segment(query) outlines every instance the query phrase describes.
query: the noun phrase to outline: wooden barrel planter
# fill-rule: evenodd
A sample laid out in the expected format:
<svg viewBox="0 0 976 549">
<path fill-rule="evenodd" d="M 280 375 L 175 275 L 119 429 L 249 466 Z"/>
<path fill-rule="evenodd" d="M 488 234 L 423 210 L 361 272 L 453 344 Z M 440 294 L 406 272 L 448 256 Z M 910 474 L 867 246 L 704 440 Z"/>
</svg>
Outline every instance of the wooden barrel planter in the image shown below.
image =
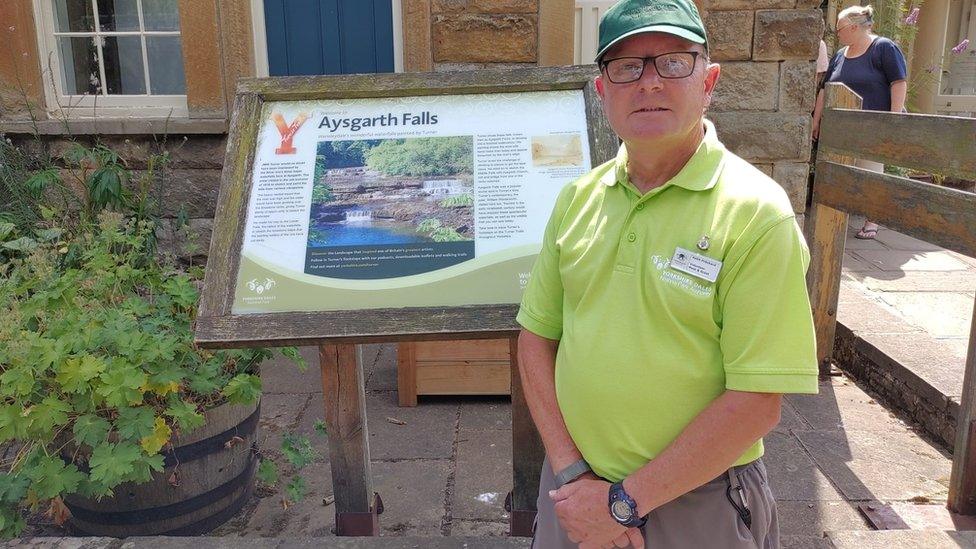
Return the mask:
<svg viewBox="0 0 976 549">
<path fill-rule="evenodd" d="M 204 413 L 206 424 L 186 436 L 174 437 L 171 448 L 163 451 L 165 469 L 144 484 L 126 483 L 115 488 L 113 497 L 105 497 L 98 501 L 77 495 L 67 496 L 64 501 L 72 515 L 69 524 L 76 535 L 121 537 L 154 535 L 187 536 L 206 533 L 227 521 L 246 503 L 253 489 L 257 459 L 255 454 L 260 407 L 257 403 L 249 406 L 224 404 Z"/>
</svg>

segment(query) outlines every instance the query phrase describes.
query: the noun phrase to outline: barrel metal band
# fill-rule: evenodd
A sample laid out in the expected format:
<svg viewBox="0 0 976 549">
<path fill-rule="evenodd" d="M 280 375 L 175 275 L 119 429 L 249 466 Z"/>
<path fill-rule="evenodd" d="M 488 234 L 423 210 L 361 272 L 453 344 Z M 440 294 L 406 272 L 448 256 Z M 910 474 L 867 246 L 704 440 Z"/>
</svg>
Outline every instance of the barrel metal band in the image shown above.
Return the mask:
<svg viewBox="0 0 976 549">
<path fill-rule="evenodd" d="M 138 510 L 105 512 L 88 509 L 65 501 L 73 516 L 81 520 L 92 523 L 112 525 L 123 525 L 140 524 L 164 520 L 191 513 L 227 496 L 241 486 L 247 484 L 254 470 L 257 459 L 250 455 L 248 464 L 240 474 L 227 482 L 209 491 L 180 502 L 162 506 Z"/>
</svg>

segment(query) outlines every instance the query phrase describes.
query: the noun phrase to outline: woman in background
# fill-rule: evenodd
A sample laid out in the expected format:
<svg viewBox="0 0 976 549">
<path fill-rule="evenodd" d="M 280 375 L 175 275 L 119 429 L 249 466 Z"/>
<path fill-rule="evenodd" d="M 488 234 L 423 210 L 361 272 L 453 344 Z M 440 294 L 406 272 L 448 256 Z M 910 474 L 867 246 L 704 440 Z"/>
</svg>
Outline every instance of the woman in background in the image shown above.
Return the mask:
<svg viewBox="0 0 976 549">
<path fill-rule="evenodd" d="M 907 91 L 907 71 L 905 58 L 898 45 L 891 40 L 872 33 L 873 11 L 872 6 L 852 6 L 839 13 L 835 30 L 838 40 L 843 46 L 830 61 L 826 74 L 826 82 L 842 82 L 862 98 L 862 110 L 870 110 L 900 112 L 904 110 Z M 824 104 L 824 91 L 820 89 L 813 117 L 813 138 L 819 138 L 820 121 Z M 867 220 L 855 236 L 860 239 L 874 239 L 878 232 L 878 225 Z M 855 165 L 861 168 L 883 173 L 885 166 L 881 163 L 858 159 Z"/>
</svg>

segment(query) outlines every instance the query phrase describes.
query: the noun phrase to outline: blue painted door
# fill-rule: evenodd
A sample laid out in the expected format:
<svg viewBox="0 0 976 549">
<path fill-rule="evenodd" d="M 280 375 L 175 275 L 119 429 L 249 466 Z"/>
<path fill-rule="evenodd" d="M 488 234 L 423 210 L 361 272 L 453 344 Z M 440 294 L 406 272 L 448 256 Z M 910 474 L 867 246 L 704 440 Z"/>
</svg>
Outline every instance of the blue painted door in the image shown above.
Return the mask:
<svg viewBox="0 0 976 549">
<path fill-rule="evenodd" d="M 270 76 L 394 72 L 392 0 L 264 0 L 269 69 Z"/>
</svg>

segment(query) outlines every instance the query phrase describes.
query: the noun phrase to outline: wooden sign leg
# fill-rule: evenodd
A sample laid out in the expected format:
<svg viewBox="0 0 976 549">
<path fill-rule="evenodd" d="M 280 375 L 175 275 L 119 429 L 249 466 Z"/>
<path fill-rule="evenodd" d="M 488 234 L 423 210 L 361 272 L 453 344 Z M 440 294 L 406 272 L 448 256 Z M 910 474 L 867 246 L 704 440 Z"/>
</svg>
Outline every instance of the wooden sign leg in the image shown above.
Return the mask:
<svg viewBox="0 0 976 549">
<path fill-rule="evenodd" d="M 365 389 L 360 352 L 355 344 L 322 345 L 319 349 L 325 407 L 325 420 L 327 428 L 335 501 L 337 535 L 343 536 L 374 536 L 379 534 L 378 516 L 382 511 L 382 503 L 378 495 L 373 492 L 370 467 L 367 424 L 365 410 Z"/>
<path fill-rule="evenodd" d="M 957 429 L 951 473 L 947 506 L 951 511 L 964 515 L 976 515 L 976 304 L 974 304 L 974 312 L 971 327 L 961 400 L 957 421 Z"/>
<path fill-rule="evenodd" d="M 513 488 L 506 501 L 506 509 L 510 514 L 510 536 L 531 537 L 537 509 L 536 502 L 538 494 L 540 473 L 544 457 L 544 448 L 529 411 L 522 388 L 518 368 L 518 336 L 510 338 L 511 372 L 512 430 L 513 438 Z"/>
</svg>

